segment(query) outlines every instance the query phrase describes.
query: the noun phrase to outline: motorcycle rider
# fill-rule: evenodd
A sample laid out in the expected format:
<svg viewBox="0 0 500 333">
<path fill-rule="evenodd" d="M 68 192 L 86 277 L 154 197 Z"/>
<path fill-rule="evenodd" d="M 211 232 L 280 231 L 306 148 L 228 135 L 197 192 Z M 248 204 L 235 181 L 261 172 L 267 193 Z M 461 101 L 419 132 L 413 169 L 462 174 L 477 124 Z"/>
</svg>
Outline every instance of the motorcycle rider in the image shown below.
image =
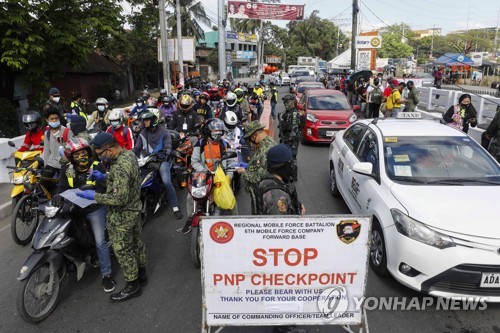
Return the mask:
<svg viewBox="0 0 500 333">
<path fill-rule="evenodd" d="M 211 118 L 213 118 L 213 114 L 211 106 L 208 103 L 208 94 L 206 93 L 200 93 L 199 95 L 199 99 L 198 103 L 195 104 L 193 108 L 196 112 L 198 116 L 200 124 L 207 120 Z"/>
<path fill-rule="evenodd" d="M 259 120 L 263 110 L 263 102 L 265 98 L 264 90 L 261 86 L 259 82 L 256 82 L 254 86 L 253 93 L 257 98 L 258 103 L 257 106 L 257 120 L 258 118 Z"/>
<path fill-rule="evenodd" d="M 243 89 L 241 88 L 236 88 L 234 92 L 237 98 L 237 102 L 240 109 L 242 113 L 243 117 L 247 118 L 250 122 L 250 113 L 251 113 L 250 109 L 250 105 L 248 101 L 245 97 L 245 93 Z"/>
<path fill-rule="evenodd" d="M 174 98 L 170 96 L 165 96 L 163 99 L 163 103 L 160 107 L 159 109 L 164 118 L 169 119 L 173 118 L 173 114 L 177 109 L 174 102 Z"/>
<path fill-rule="evenodd" d="M 182 133 L 181 136 L 183 136 L 187 133 L 193 130 L 195 126 L 198 122 L 198 117 L 196 113 L 192 108 L 193 104 L 192 97 L 186 94 L 182 96 L 178 103 L 178 110 L 174 112 L 172 120 L 168 128 L 175 130 L 180 133 Z"/>
<path fill-rule="evenodd" d="M 243 119 L 243 114 L 241 109 L 238 103 L 237 102 L 237 96 L 236 94 L 232 92 L 228 92 L 226 96 L 225 103 L 225 104 L 219 116 L 220 119 L 224 119 L 225 117 L 226 112 L 230 111 L 234 112 L 237 116 L 239 122 L 241 123 Z"/>
<path fill-rule="evenodd" d="M 272 82 L 270 83 L 271 91 L 271 98 L 270 102 L 271 106 L 271 114 L 273 119 L 275 120 L 277 116 L 276 111 L 276 105 L 278 101 L 278 93 L 276 88 L 274 82 Z"/>
<path fill-rule="evenodd" d="M 102 97 L 97 98 L 95 103 L 97 108 L 97 110 L 90 115 L 87 120 L 87 130 L 93 127 L 98 126 L 100 131 L 105 131 L 109 125 L 109 118 L 108 103 L 107 99 Z"/>
<path fill-rule="evenodd" d="M 99 204 L 107 206 L 107 224 L 109 236 L 116 257 L 122 269 L 127 284 L 121 291 L 110 296 L 111 302 L 122 302 L 142 294 L 140 285 L 146 285 L 148 281 L 145 268 L 147 260 L 144 244 L 142 240 L 142 232 L 139 220 L 141 212 L 140 189 L 140 173 L 138 163 L 133 153 L 124 149 L 118 145 L 111 134 L 106 132 L 99 132 L 92 142 L 95 152 L 101 161 L 110 161 L 110 168 L 108 174 L 103 174 L 97 170 L 92 170 L 92 179 L 106 181 L 106 193 L 97 193 L 93 190 L 88 190 L 77 192 L 78 196 L 95 201 Z"/>
<path fill-rule="evenodd" d="M 238 125 L 238 119 L 236 114 L 232 111 L 228 111 L 225 113 L 224 120 L 225 132 L 223 136 L 223 139 L 230 144 L 231 147 L 237 146 L 240 144 L 240 140 L 243 139 L 244 133 Z"/>
<path fill-rule="evenodd" d="M 49 98 L 45 103 L 42 109 L 42 111 L 45 115 L 51 109 L 57 109 L 59 114 L 59 118 L 62 125 L 66 126 L 66 120 L 64 116 L 67 112 L 66 108 L 61 101 L 61 95 L 59 89 L 55 87 L 52 87 L 49 91 Z"/>
<path fill-rule="evenodd" d="M 114 108 L 109 114 L 109 119 L 110 125 L 106 131 L 112 134 L 114 138 L 119 145 L 127 150 L 131 150 L 134 146 L 134 141 L 132 131 L 128 126 L 124 124 L 124 118 L 123 114 L 122 109 L 118 109 Z"/>
<path fill-rule="evenodd" d="M 221 158 L 230 146 L 223 138 L 224 133 L 225 131 L 224 122 L 217 118 L 213 118 L 206 123 L 205 126 L 204 137 L 198 141 L 194 147 L 192 156 L 191 157 L 191 165 L 194 171 L 200 172 L 208 170 L 212 172 L 216 171 L 218 165 L 221 163 L 224 170 L 226 170 L 226 174 L 231 178 L 233 177 L 233 170 L 227 167 L 235 163 L 235 159 L 228 159 L 221 162 Z M 194 203 L 190 194 L 188 192 L 186 204 L 188 215 L 193 213 L 194 208 Z M 191 222 L 188 218 L 184 227 L 179 232 L 186 234 L 191 230 Z M 238 215 L 237 203 L 232 210 L 226 211 L 229 215 Z M 224 210 L 220 212 L 223 214 Z"/>
<path fill-rule="evenodd" d="M 26 130 L 26 132 L 24 140 L 18 151 L 21 152 L 35 150 L 43 151 L 43 147 L 42 143 L 44 135 L 44 132 L 41 125 L 42 120 L 40 114 L 35 111 L 31 111 L 27 114 L 23 115 L 22 120 L 24 126 Z"/>
<path fill-rule="evenodd" d="M 94 189 L 96 193 L 106 193 L 106 188 L 104 180 L 89 180 L 88 178 L 94 169 L 105 175 L 106 170 L 103 164 L 93 160 L 92 153 L 89 143 L 85 140 L 81 138 L 73 138 L 67 142 L 64 148 L 64 154 L 70 163 L 62 167 L 57 190 L 58 194 L 73 188 L 80 188 L 85 185 L 93 185 Z M 103 205 L 93 204 L 77 212 L 83 215 L 91 227 L 94 236 L 97 256 L 100 263 L 100 269 L 102 277 L 102 285 L 105 292 L 112 292 L 115 288 L 116 282 L 111 278 L 112 270 L 109 248 L 105 235 L 106 223 L 106 210 Z M 53 200 L 54 206 L 60 206 L 63 200 L 62 196 L 56 195 Z"/>
<path fill-rule="evenodd" d="M 136 106 L 133 108 L 129 115 L 129 117 L 137 116 L 139 118 L 141 113 L 145 110 L 149 109 L 148 108 L 148 106 L 143 98 L 144 97 L 138 97 L 135 101 Z"/>
<path fill-rule="evenodd" d="M 77 91 L 74 91 L 72 95 L 72 102 L 70 103 L 71 113 L 72 114 L 81 116 L 88 120 L 87 114 L 83 110 L 81 105 L 82 101 L 82 97 L 81 92 Z"/>
<path fill-rule="evenodd" d="M 144 128 L 139 135 L 136 144 L 132 150 L 138 158 L 143 152 L 147 155 L 154 153 L 159 153 L 169 157 L 172 149 L 171 135 L 165 127 L 159 126 L 159 115 L 157 110 L 148 110 L 141 114 L 141 118 Z M 176 219 L 182 219 L 183 216 L 178 207 L 178 202 L 175 190 L 171 180 L 170 163 L 165 159 L 161 164 L 159 170 L 160 176 L 166 191 L 166 195 L 168 202 L 172 208 Z"/>
<path fill-rule="evenodd" d="M 161 89 L 160 92 L 158 99 L 157 98 L 156 108 L 158 108 L 160 109 L 164 102 L 164 98 L 167 97 L 167 90 L 165 89 Z"/>
</svg>

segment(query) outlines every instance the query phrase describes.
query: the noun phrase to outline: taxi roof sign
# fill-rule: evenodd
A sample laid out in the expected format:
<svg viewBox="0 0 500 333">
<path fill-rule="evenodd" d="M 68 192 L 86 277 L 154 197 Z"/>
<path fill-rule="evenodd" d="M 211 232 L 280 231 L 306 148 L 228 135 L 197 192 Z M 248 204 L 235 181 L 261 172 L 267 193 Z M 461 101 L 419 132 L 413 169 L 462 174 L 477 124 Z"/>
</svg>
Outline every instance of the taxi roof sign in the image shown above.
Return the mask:
<svg viewBox="0 0 500 333">
<path fill-rule="evenodd" d="M 422 119 L 422 114 L 419 112 L 399 112 L 396 118 L 399 119 Z"/>
</svg>

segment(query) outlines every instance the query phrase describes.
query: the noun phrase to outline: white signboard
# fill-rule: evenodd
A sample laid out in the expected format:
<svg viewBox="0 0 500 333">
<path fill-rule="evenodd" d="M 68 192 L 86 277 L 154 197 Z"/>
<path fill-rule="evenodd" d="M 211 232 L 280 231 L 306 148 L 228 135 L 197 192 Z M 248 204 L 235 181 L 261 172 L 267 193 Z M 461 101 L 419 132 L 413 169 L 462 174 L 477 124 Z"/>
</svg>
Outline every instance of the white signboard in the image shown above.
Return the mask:
<svg viewBox="0 0 500 333">
<path fill-rule="evenodd" d="M 370 70 L 371 60 L 371 51 L 358 51 L 358 56 L 357 69 L 360 70 Z"/>
<path fill-rule="evenodd" d="M 382 36 L 356 36 L 355 43 L 356 43 L 356 47 L 354 48 L 380 48 L 382 44 Z"/>
<path fill-rule="evenodd" d="M 478 67 L 476 66 L 481 66 L 483 61 L 483 52 L 471 52 L 470 55 L 470 57 L 474 63 L 473 66 Z"/>
<path fill-rule="evenodd" d="M 202 270 L 206 325 L 215 326 L 290 325 L 356 325 L 362 322 L 362 307 L 353 299 L 364 297 L 367 274 L 371 217 L 335 216 L 292 216 L 273 217 L 265 216 L 225 216 L 202 218 Z"/>
<path fill-rule="evenodd" d="M 182 45 L 183 49 L 182 51 L 183 57 L 183 61 L 195 62 L 195 41 L 194 37 L 182 37 Z M 178 61 L 178 39 L 168 39 L 167 44 L 168 58 L 169 62 Z M 158 38 L 158 61 L 162 63 L 162 53 L 161 40 L 162 39 Z"/>
</svg>

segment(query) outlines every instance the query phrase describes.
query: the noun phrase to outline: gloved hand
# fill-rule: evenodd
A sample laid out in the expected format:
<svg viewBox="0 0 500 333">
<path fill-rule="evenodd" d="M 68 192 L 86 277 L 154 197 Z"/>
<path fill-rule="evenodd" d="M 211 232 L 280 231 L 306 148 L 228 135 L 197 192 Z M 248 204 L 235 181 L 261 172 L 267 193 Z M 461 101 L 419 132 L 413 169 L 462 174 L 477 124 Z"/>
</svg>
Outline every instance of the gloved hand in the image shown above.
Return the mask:
<svg viewBox="0 0 500 333">
<path fill-rule="evenodd" d="M 95 195 L 95 191 L 93 190 L 83 190 L 85 191 L 77 192 L 76 194 L 77 196 L 90 200 L 94 200 Z"/>
<path fill-rule="evenodd" d="M 89 176 L 89 180 L 105 181 L 104 180 L 106 179 L 106 175 L 97 170 L 93 170 Z"/>
<path fill-rule="evenodd" d="M 248 163 L 242 162 L 238 162 L 240 163 L 236 163 L 232 165 L 233 167 L 238 168 L 242 168 L 247 169 L 248 167 Z"/>
<path fill-rule="evenodd" d="M 53 206 L 55 207 L 59 207 L 61 206 L 63 201 L 63 197 L 59 195 L 55 195 L 53 196 L 51 201 Z"/>
</svg>

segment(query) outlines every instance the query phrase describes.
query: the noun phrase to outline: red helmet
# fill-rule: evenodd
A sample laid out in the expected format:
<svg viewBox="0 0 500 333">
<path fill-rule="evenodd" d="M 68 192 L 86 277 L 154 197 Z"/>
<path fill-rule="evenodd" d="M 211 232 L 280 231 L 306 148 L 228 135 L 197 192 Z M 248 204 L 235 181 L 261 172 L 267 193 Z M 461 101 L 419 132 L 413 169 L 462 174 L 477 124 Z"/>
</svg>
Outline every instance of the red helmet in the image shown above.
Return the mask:
<svg viewBox="0 0 500 333">
<path fill-rule="evenodd" d="M 64 154 L 69 161 L 73 163 L 73 159 L 72 157 L 73 153 L 84 149 L 87 150 L 90 158 L 92 155 L 91 149 L 89 144 L 86 140 L 82 138 L 78 138 L 74 137 L 67 142 L 64 148 Z"/>
<path fill-rule="evenodd" d="M 183 85 L 181 84 L 179 84 L 175 87 L 178 89 L 182 89 L 183 87 Z"/>
</svg>

